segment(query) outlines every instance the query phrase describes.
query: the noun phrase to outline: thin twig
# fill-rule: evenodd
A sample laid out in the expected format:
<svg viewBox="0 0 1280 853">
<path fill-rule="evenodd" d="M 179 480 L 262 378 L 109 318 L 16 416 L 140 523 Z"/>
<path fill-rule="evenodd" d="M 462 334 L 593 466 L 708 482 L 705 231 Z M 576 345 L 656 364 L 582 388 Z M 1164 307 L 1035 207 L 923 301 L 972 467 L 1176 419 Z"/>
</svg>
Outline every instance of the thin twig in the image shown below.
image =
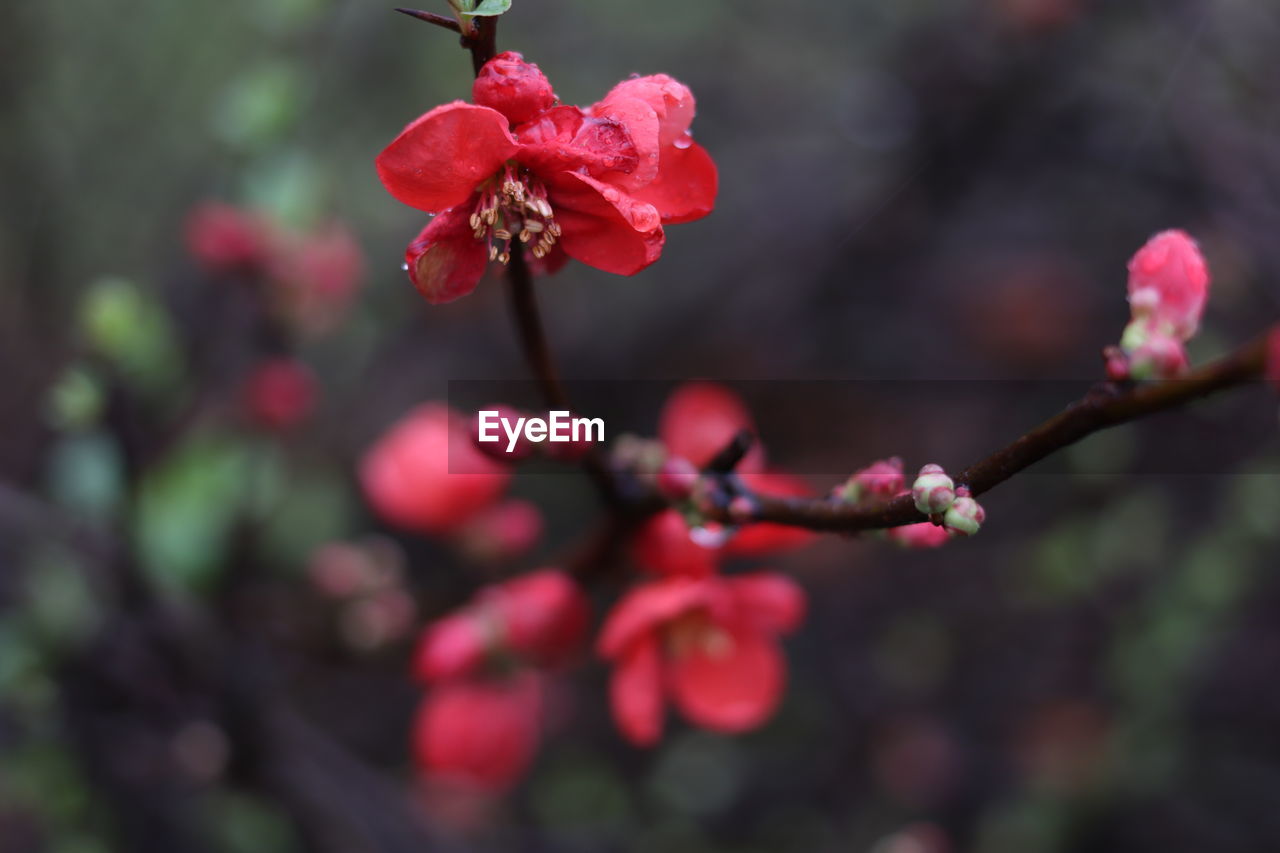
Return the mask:
<svg viewBox="0 0 1280 853">
<path fill-rule="evenodd" d="M 396 11 L 416 19 L 421 20 L 452 31 L 461 34 L 461 28 L 456 19 L 431 12 L 397 7 Z"/>
<path fill-rule="evenodd" d="M 1267 341 L 1265 335 L 1221 359 L 1178 379 L 1131 386 L 1103 382 L 1059 414 L 1042 423 L 1001 450 L 962 471 L 954 480 L 978 496 L 1037 462 L 1095 432 L 1165 410 L 1173 409 L 1217 392 L 1253 381 L 1262 376 L 1266 358 Z M 915 507 L 909 494 L 870 508 L 824 498 L 810 499 L 772 496 L 748 492 L 756 508 L 754 520 L 820 531 L 849 532 L 894 527 L 928 520 Z M 719 521 L 728 521 L 727 512 L 718 509 Z"/>
</svg>

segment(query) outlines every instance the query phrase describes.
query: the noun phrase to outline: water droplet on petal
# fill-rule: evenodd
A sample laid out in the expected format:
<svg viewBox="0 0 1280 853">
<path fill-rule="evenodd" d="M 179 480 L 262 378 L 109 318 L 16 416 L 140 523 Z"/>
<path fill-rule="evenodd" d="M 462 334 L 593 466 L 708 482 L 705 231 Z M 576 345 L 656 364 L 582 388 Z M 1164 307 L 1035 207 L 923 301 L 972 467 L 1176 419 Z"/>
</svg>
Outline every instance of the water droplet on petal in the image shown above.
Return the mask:
<svg viewBox="0 0 1280 853">
<path fill-rule="evenodd" d="M 401 264 L 401 270 L 403 271 L 407 271 L 409 270 L 409 266 L 407 262 L 405 262 Z"/>
<path fill-rule="evenodd" d="M 693 143 L 693 137 L 688 131 L 679 136 L 673 142 L 674 147 L 682 150 L 690 148 Z"/>
<path fill-rule="evenodd" d="M 617 202 L 620 197 L 619 191 L 611 187 L 603 190 L 602 194 L 606 201 L 613 203 Z"/>
<path fill-rule="evenodd" d="M 731 531 L 721 527 L 698 526 L 690 529 L 689 538 L 696 544 L 702 547 L 714 549 L 722 547 L 730 537 Z"/>
</svg>

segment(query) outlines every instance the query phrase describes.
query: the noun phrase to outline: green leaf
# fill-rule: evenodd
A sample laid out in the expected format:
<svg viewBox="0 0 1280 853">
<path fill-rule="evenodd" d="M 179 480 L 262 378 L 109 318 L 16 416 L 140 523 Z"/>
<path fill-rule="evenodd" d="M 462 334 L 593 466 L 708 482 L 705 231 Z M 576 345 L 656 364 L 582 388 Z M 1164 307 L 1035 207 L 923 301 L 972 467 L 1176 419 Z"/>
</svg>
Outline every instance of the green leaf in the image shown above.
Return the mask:
<svg viewBox="0 0 1280 853">
<path fill-rule="evenodd" d="M 498 16 L 508 11 L 511 6 L 511 0 L 480 0 L 475 6 L 476 7 L 465 13 L 472 16 Z"/>
</svg>

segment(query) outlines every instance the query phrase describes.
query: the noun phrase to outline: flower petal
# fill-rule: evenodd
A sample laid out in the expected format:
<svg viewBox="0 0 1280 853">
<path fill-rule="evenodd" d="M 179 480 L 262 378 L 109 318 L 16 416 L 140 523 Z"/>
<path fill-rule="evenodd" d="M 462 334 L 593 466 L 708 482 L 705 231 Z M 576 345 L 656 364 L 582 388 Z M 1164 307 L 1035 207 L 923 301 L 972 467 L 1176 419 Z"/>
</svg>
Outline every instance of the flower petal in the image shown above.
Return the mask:
<svg viewBox="0 0 1280 853">
<path fill-rule="evenodd" d="M 775 709 L 783 690 L 785 679 L 785 664 L 775 642 L 747 623 L 720 626 L 725 634 L 717 641 L 688 649 L 681 656 L 667 660 L 668 685 L 674 702 L 688 720 L 698 726 L 726 733 L 742 732 L 760 725 Z"/>
<path fill-rule="evenodd" d="M 508 129 L 507 119 L 496 110 L 456 101 L 435 108 L 414 121 L 376 158 L 378 175 L 389 193 L 406 204 L 430 212 L 442 211 L 461 203 L 470 197 L 479 183 L 493 175 L 505 161 L 515 153 L 517 146 Z"/>
<path fill-rule="evenodd" d="M 591 109 L 594 120 L 614 123 L 623 130 L 632 144 L 635 155 L 634 162 L 609 174 L 598 176 L 627 190 L 633 190 L 651 183 L 658 177 L 660 154 L 659 134 L 660 120 L 653 107 L 641 100 L 631 97 L 620 97 L 600 103 Z"/>
<path fill-rule="evenodd" d="M 426 226 L 409 246 L 405 256 L 410 278 L 416 288 L 428 302 L 435 304 L 445 303 L 466 295 L 474 289 L 483 275 L 488 262 L 487 248 L 483 241 L 476 239 L 469 223 L 469 205 L 463 204 L 439 214 Z"/>
<path fill-rule="evenodd" d="M 663 696 L 660 654 L 656 637 L 648 636 L 635 644 L 617 663 L 610 682 L 610 703 L 615 720 L 623 734 L 636 745 L 648 746 L 657 742 L 661 736 L 663 721 Z"/>
<path fill-rule="evenodd" d="M 614 605 L 599 633 L 597 649 L 600 656 L 607 659 L 619 658 L 640 637 L 660 625 L 694 608 L 707 606 L 714 592 L 711 584 L 701 579 L 675 577 L 644 584 L 633 588 Z"/>
<path fill-rule="evenodd" d="M 675 389 L 665 402 L 659 418 L 659 436 L 670 453 L 687 459 L 699 468 L 703 467 L 743 429 L 756 433 L 754 420 L 740 397 L 727 387 L 709 382 L 687 382 Z M 763 466 L 764 456 L 762 445 L 757 441 L 737 468 L 741 472 L 759 472 Z"/>
<path fill-rule="evenodd" d="M 696 102 L 690 89 L 682 83 L 664 74 L 633 78 L 619 83 L 591 110 L 598 114 L 612 102 L 624 99 L 638 99 L 649 105 L 655 112 L 659 121 L 659 145 L 664 149 L 687 131 L 696 113 Z"/>
<path fill-rule="evenodd" d="M 655 515 L 641 527 L 632 539 L 631 556 L 643 569 L 656 575 L 702 577 L 714 574 L 721 559 L 719 549 L 708 547 L 695 541 L 691 535 L 689 527 L 678 511 L 667 509 Z"/>
<path fill-rule="evenodd" d="M 770 572 L 757 572 L 724 579 L 734 597 L 740 617 L 766 632 L 773 634 L 785 633 L 794 630 L 802 622 L 806 609 L 806 598 L 803 589 L 788 576 Z"/>
<path fill-rule="evenodd" d="M 663 224 L 677 224 L 696 220 L 706 216 L 713 210 L 718 188 L 718 173 L 714 162 L 705 148 L 684 137 L 682 141 L 662 149 L 659 172 L 651 183 L 632 192 L 634 198 L 654 205 L 661 215 Z"/>
<path fill-rule="evenodd" d="M 611 273 L 630 276 L 657 260 L 665 240 L 658 212 L 652 205 L 636 201 L 618 188 L 579 173 L 560 172 L 548 183 L 549 199 L 562 232 L 560 243 L 569 256 L 583 263 Z"/>
<path fill-rule="evenodd" d="M 615 119 L 587 116 L 579 107 L 563 105 L 546 111 L 533 120 L 516 128 L 514 133 L 521 146 L 515 158 L 538 174 L 553 174 L 560 171 L 578 171 L 582 169 L 596 177 L 612 174 L 633 172 L 639 162 L 636 147 L 626 127 Z"/>
</svg>

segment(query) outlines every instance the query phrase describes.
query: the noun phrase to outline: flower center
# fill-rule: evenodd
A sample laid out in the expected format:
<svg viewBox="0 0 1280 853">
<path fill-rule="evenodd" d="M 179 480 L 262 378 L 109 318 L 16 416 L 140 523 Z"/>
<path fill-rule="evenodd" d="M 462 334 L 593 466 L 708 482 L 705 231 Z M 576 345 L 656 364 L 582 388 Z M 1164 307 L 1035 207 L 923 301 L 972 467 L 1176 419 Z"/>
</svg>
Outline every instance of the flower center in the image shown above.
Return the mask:
<svg viewBox="0 0 1280 853">
<path fill-rule="evenodd" d="M 734 642 L 730 634 L 710 619 L 705 613 L 693 612 L 684 615 L 671 622 L 665 633 L 666 648 L 671 657 L 682 658 L 690 654 L 699 652 L 712 659 L 722 659 L 733 652 Z"/>
<path fill-rule="evenodd" d="M 548 254 L 562 232 L 555 220 L 545 187 L 526 170 L 508 163 L 501 173 L 486 183 L 480 194 L 480 198 L 469 220 L 476 239 L 488 241 L 490 259 L 505 264 L 510 261 L 512 242 L 516 240 L 523 244 L 533 243 L 531 250 L 534 257 L 540 259 Z"/>
</svg>

